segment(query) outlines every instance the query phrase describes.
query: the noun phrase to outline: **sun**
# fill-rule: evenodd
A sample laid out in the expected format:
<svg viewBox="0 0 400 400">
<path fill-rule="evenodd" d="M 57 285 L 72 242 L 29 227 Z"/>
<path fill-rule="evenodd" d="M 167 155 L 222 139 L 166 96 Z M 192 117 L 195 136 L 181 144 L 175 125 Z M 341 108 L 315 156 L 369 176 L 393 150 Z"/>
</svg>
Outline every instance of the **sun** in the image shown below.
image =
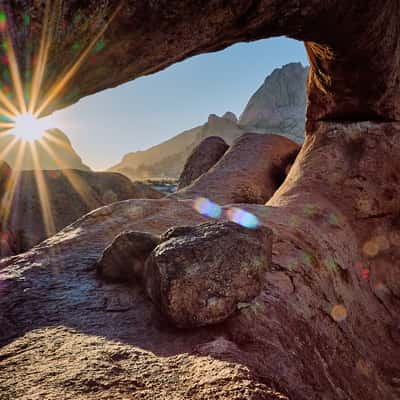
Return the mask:
<svg viewBox="0 0 400 400">
<path fill-rule="evenodd" d="M 29 113 L 25 113 L 20 115 L 15 118 L 15 124 L 14 128 L 11 133 L 19 139 L 23 141 L 29 142 L 33 142 L 41 139 L 46 130 L 52 128 L 49 118 L 44 119 L 40 119 L 36 118 L 33 114 Z"/>
</svg>

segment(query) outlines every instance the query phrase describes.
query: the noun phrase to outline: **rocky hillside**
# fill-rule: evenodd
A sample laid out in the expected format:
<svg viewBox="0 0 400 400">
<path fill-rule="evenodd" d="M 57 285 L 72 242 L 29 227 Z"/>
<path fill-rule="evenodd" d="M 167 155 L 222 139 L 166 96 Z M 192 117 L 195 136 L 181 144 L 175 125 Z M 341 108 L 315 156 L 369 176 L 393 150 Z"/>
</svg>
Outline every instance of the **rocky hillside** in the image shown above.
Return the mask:
<svg viewBox="0 0 400 400">
<path fill-rule="evenodd" d="M 122 173 L 132 179 L 161 178 L 178 178 L 188 157 L 196 146 L 206 137 L 215 136 L 221 137 L 230 145 L 238 137 L 247 132 L 264 133 L 279 133 L 299 143 L 303 142 L 303 135 L 305 119 L 306 93 L 306 82 L 308 67 L 304 67 L 299 63 L 292 63 L 274 71 L 252 97 L 239 120 L 231 111 L 220 117 L 212 113 L 205 124 L 183 132 L 172 138 L 160 144 L 143 151 L 134 152 L 126 154 L 120 163 L 110 168 L 110 171 Z"/>
<path fill-rule="evenodd" d="M 41 171 L 38 175 L 37 171 L 23 171 L 18 174 L 14 174 L 11 168 L 0 160 L 0 258 L 16 254 L 27 250 L 73 222 L 85 214 L 97 208 L 117 201 L 138 198 L 162 198 L 163 194 L 141 183 L 132 182 L 121 174 L 104 172 L 98 173 L 89 171 L 69 170 L 55 170 Z"/>
<path fill-rule="evenodd" d="M 8 134 L 0 134 L 0 148 L 3 152 L 1 154 L 2 159 L 8 163 L 13 169 L 20 170 L 32 170 L 36 169 L 45 170 L 73 169 L 85 171 L 90 171 L 90 168 L 84 164 L 79 156 L 74 149 L 68 137 L 60 129 L 51 129 L 46 131 L 42 139 L 36 142 L 35 146 L 37 158 L 29 145 L 23 146 L 21 141 L 15 142 L 15 136 Z M 24 154 L 20 158 L 19 154 Z M 23 147 L 23 153 L 20 152 Z"/>
</svg>

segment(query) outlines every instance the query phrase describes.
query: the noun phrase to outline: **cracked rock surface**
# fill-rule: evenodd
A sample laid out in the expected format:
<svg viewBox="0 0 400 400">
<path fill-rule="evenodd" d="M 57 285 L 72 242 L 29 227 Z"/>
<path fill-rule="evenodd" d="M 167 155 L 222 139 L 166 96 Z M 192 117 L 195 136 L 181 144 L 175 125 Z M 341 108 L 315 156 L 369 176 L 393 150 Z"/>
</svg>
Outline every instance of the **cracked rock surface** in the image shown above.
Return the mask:
<svg viewBox="0 0 400 400">
<path fill-rule="evenodd" d="M 144 278 L 147 291 L 153 301 L 176 326 L 188 328 L 214 324 L 225 320 L 236 311 L 240 303 L 249 303 L 260 293 L 265 274 L 271 265 L 272 233 L 267 227 L 251 230 L 230 222 L 202 224 L 198 226 L 173 228 L 162 237 L 162 241 L 151 254 L 146 263 Z"/>
</svg>

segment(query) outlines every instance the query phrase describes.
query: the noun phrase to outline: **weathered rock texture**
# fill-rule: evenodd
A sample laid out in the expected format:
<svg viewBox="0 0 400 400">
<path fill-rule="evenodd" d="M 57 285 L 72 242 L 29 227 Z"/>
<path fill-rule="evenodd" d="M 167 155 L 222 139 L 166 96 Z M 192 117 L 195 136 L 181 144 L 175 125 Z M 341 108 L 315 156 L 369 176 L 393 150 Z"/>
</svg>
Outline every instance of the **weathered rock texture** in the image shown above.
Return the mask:
<svg viewBox="0 0 400 400">
<path fill-rule="evenodd" d="M 263 129 L 282 134 L 299 143 L 303 142 L 304 138 L 306 105 L 306 85 L 309 68 L 303 67 L 301 63 L 293 63 L 274 70 L 271 75 L 267 77 L 264 83 L 251 98 L 240 118 L 239 124 L 249 131 L 256 129 Z"/>
<path fill-rule="evenodd" d="M 194 198 L 205 196 L 220 204 L 239 203 L 255 203 L 262 204 L 266 202 L 283 182 L 286 176 L 286 167 L 293 162 L 296 157 L 300 147 L 291 140 L 281 136 L 270 134 L 270 135 L 247 133 L 237 139 L 227 152 L 207 173 L 202 175 L 191 185 L 171 196 L 177 198 Z"/>
<path fill-rule="evenodd" d="M 268 228 L 249 230 L 231 222 L 209 223 L 193 227 L 182 227 L 170 229 L 162 238 L 161 242 L 150 255 L 145 266 L 144 279 L 147 292 L 153 301 L 176 326 L 187 328 L 214 324 L 223 321 L 236 312 L 239 306 L 247 306 L 260 293 L 265 274 L 271 266 L 272 233 Z"/>
<path fill-rule="evenodd" d="M 178 190 L 186 187 L 216 164 L 228 149 L 229 147 L 222 138 L 216 136 L 212 136 L 203 140 L 193 151 L 186 162 L 178 182 Z"/>
<path fill-rule="evenodd" d="M 398 238 L 400 234 L 398 216 L 399 124 L 365 123 L 358 124 L 318 123 L 296 160 L 285 182 L 266 205 L 237 205 L 257 215 L 263 225 L 273 230 L 272 268 L 265 273 L 260 294 L 229 318 L 212 328 L 180 331 L 170 326 L 150 303 L 142 285 L 117 285 L 101 281 L 91 266 L 119 233 L 129 230 L 160 235 L 170 227 L 183 224 L 195 226 L 207 220 L 192 209 L 192 200 L 132 200 L 111 205 L 94 211 L 28 253 L 5 261 L 2 266 L 1 326 L 4 346 L 1 351 L 2 385 L 11 396 L 24 399 L 39 393 L 44 398 L 53 398 L 62 393 L 65 399 L 89 396 L 106 398 L 130 395 L 146 398 L 242 398 L 339 399 L 396 399 L 399 394 L 399 270 L 395 267 L 399 254 Z M 382 169 L 378 156 L 383 151 L 390 162 Z M 182 243 L 182 252 L 190 249 L 190 234 Z M 216 250 L 204 248 L 203 258 L 215 256 Z M 237 246 L 245 257 L 255 254 L 245 247 Z M 225 379 L 215 376 L 214 368 L 224 371 Z M 187 369 L 201 371 L 188 378 Z M 38 370 L 38 360 L 47 361 Z M 229 259 L 220 268 L 229 268 Z"/>
<path fill-rule="evenodd" d="M 144 185 L 133 183 L 123 176 L 115 173 L 98 173 L 73 170 L 65 170 L 43 171 L 39 172 L 29 171 L 13 174 L 6 168 L 7 180 L 0 194 L 1 204 L 0 210 L 1 220 L 0 233 L 13 251 L 7 252 L 4 246 L 0 257 L 25 251 L 57 232 L 88 212 L 99 207 L 113 202 L 135 198 L 162 198 L 162 194 Z"/>
<path fill-rule="evenodd" d="M 273 230 L 272 268 L 265 275 L 260 294 L 247 306 L 216 326 L 186 331 L 175 330 L 158 315 L 139 286 L 111 285 L 98 279 L 90 268 L 117 234 L 129 230 L 160 234 L 174 225 L 198 225 L 206 220 L 194 212 L 191 199 L 135 200 L 113 204 L 94 211 L 28 253 L 3 261 L 0 303 L 0 327 L 3 346 L 0 352 L 2 392 L 9 398 L 105 399 L 131 397 L 145 398 L 238 399 L 398 399 L 400 372 L 399 233 L 400 110 L 399 93 L 399 2 L 394 0 L 341 2 L 336 0 L 319 1 L 241 0 L 235 1 L 171 1 L 126 1 L 105 35 L 106 45 L 93 61 L 85 63 L 58 100 L 51 102 L 44 112 L 72 103 L 83 96 L 157 70 L 188 56 L 225 47 L 235 42 L 285 34 L 307 42 L 311 66 L 308 87 L 308 118 L 305 143 L 286 179 L 266 205 L 238 205 L 257 215 L 262 224 Z M 65 21 L 56 33 L 64 42 L 51 48 L 45 86 L 51 85 L 76 37 L 90 38 L 113 6 L 109 3 L 94 4 L 69 1 L 61 8 Z M 26 2 L 4 2 L 10 21 L 20 22 Z M 29 30 L 14 30 L 12 37 L 21 55 L 27 47 Z M 33 19 L 33 48 L 37 48 L 42 12 L 37 8 Z M 83 19 L 90 15 L 93 24 L 72 23 L 80 8 Z M 203 176 L 214 173 L 216 166 Z"/>
<path fill-rule="evenodd" d="M 58 129 L 51 129 L 45 132 L 41 140 L 34 142 L 36 143 L 34 152 L 30 145 L 21 143 L 22 141 L 14 142 L 15 138 L 12 134 L 0 134 L 0 148 L 1 150 L 0 155 L 13 169 L 20 170 L 49 170 L 72 169 L 86 171 L 90 171 L 90 168 L 84 164 L 81 159 L 73 148 L 71 142 L 63 132 Z"/>
<path fill-rule="evenodd" d="M 95 265 L 98 272 L 102 277 L 112 281 L 127 282 L 127 281 L 140 282 L 143 278 L 146 261 L 150 254 L 160 242 L 160 237 L 144 232 L 124 232 L 117 236 L 113 242 L 107 247 L 102 255 Z"/>
<path fill-rule="evenodd" d="M 399 59 L 393 52 L 398 40 L 398 2 L 386 0 L 378 4 L 372 1 L 354 2 L 350 5 L 333 0 L 323 2 L 308 0 L 300 5 L 296 1 L 264 0 L 260 1 L 242 0 L 229 5 L 222 0 L 198 2 L 172 0 L 166 8 L 163 1 L 133 1 L 83 4 L 71 1 L 51 5 L 50 24 L 51 40 L 37 110 L 46 113 L 73 103 L 82 97 L 156 71 L 192 55 L 221 49 L 239 41 L 249 41 L 274 36 L 283 35 L 305 41 L 311 62 L 308 117 L 313 120 L 325 119 L 362 118 L 391 120 L 399 118 L 398 84 Z M 9 28 L 10 40 L 14 46 L 22 77 L 32 66 L 29 54 L 38 54 L 47 7 L 32 3 L 5 1 L 3 6 Z M 64 60 L 80 60 L 84 60 L 79 69 L 75 66 L 66 79 L 63 74 L 68 68 Z M 49 96 L 51 87 L 64 78 L 64 89 L 55 90 L 56 95 Z M 116 71 L 116 58 L 118 62 L 118 74 Z M 357 42 L 357 47 L 348 45 Z M 340 25 L 340 31 L 334 28 Z"/>
</svg>

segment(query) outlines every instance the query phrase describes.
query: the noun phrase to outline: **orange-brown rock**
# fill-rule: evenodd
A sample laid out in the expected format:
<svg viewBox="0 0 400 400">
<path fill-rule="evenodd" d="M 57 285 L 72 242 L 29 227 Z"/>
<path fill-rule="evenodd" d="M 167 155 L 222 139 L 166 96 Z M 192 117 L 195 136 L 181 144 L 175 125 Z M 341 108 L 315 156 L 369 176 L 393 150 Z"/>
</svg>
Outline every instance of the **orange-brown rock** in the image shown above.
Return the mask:
<svg viewBox="0 0 400 400">
<path fill-rule="evenodd" d="M 275 36 L 284 35 L 305 42 L 311 63 L 308 115 L 309 120 L 398 120 L 400 112 L 399 91 L 399 58 L 397 54 L 399 6 L 397 0 L 384 0 L 378 3 L 371 0 L 359 1 L 349 4 L 334 0 L 307 0 L 300 4 L 296 1 L 266 0 L 258 1 L 244 0 L 228 3 L 222 0 L 197 2 L 176 0 L 169 1 L 167 8 L 165 1 L 139 1 L 127 0 L 121 2 L 95 3 L 63 2 L 62 6 L 51 3 L 49 32 L 53 32 L 39 102 L 44 113 L 69 105 L 88 95 L 120 84 L 141 76 L 155 72 L 192 55 L 218 50 L 240 41 L 250 41 Z M 26 54 L 38 54 L 47 9 L 40 3 L 11 2 L 6 0 L 3 5 L 22 76 L 32 67 Z M 55 92 L 49 97 L 52 88 L 63 80 L 68 83 Z M 17 32 L 16 26 L 27 26 Z M 81 58 L 83 63 L 74 65 Z M 64 60 L 71 60 L 67 66 Z"/>
<path fill-rule="evenodd" d="M 279 135 L 247 133 L 238 138 L 214 167 L 200 177 L 193 183 L 172 196 L 176 198 L 187 198 L 206 197 L 221 204 L 236 203 L 254 203 L 263 204 L 270 198 L 286 177 L 286 167 L 294 161 L 301 146 L 289 139 Z"/>
<path fill-rule="evenodd" d="M 195 148 L 188 158 L 178 181 L 178 190 L 182 189 L 190 184 L 216 164 L 229 147 L 221 137 L 212 136 L 205 139 L 197 146 Z"/>
</svg>

